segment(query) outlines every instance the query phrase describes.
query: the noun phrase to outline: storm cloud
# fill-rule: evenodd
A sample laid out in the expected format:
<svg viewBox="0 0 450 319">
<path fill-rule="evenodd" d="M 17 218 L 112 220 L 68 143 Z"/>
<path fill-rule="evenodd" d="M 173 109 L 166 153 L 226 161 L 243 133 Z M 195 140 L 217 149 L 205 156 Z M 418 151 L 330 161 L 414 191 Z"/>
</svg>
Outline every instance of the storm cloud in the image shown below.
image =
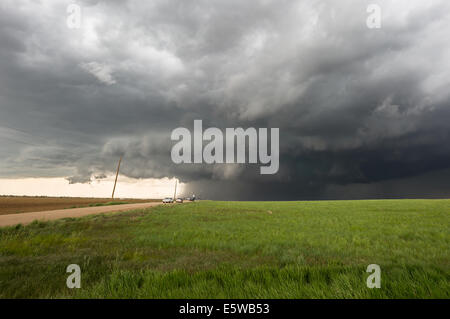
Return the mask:
<svg viewBox="0 0 450 319">
<path fill-rule="evenodd" d="M 447 0 L 371 1 L 352 0 L 338 1 L 205 1 L 162 0 L 150 1 L 17 1 L 2 0 L 0 9 L 0 177 L 49 176 L 67 177 L 71 183 L 81 183 L 114 171 L 118 157 L 124 155 L 122 174 L 136 178 L 178 177 L 189 189 L 204 198 L 235 199 L 307 199 L 342 198 L 450 197 L 450 42 L 450 4 Z M 259 165 L 215 164 L 173 164 L 170 157 L 172 130 L 178 127 L 192 128 L 194 119 L 202 119 L 205 127 L 274 127 L 280 129 L 280 169 L 276 175 L 259 175 Z M 366 6 L 376 2 L 382 10 L 381 29 L 368 29 Z M 67 5 L 77 3 L 81 9 L 81 28 L 67 27 Z"/>
</svg>

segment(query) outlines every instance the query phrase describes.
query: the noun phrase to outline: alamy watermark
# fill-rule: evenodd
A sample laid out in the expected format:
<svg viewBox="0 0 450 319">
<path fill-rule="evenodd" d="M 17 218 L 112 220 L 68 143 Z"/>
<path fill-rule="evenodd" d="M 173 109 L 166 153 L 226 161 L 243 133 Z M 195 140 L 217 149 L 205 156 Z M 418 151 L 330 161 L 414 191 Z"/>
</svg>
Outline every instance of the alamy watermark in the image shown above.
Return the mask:
<svg viewBox="0 0 450 319">
<path fill-rule="evenodd" d="M 66 24 L 69 29 L 78 29 L 81 27 L 82 13 L 81 6 L 75 3 L 72 3 L 67 6 L 66 11 L 67 15 Z M 375 3 L 367 5 L 366 12 L 369 14 L 366 20 L 366 24 L 367 28 L 372 29 L 381 29 L 381 19 L 382 15 L 381 14 L 382 10 L 380 5 Z"/>
<path fill-rule="evenodd" d="M 194 120 L 194 129 L 192 135 L 189 129 L 181 127 L 173 130 L 171 136 L 171 140 L 179 141 L 172 147 L 171 154 L 172 161 L 177 164 L 184 163 L 204 163 L 208 164 L 221 163 L 235 163 L 268 164 L 260 167 L 260 174 L 277 174 L 279 167 L 279 128 L 270 128 L 270 143 L 268 139 L 268 128 L 262 128 L 256 129 L 251 127 L 244 130 L 243 128 L 225 128 L 225 135 L 220 129 L 213 127 L 207 129 L 203 132 L 202 120 Z M 203 143 L 204 141 L 210 141 L 204 147 Z M 270 144 L 270 154 L 267 152 Z M 248 148 L 248 157 L 246 156 Z"/>
<path fill-rule="evenodd" d="M 79 265 L 75 264 L 71 264 L 67 266 L 66 271 L 67 273 L 71 273 L 72 274 L 67 277 L 66 283 L 67 287 L 71 289 L 76 288 L 81 288 L 81 270 Z"/>
<path fill-rule="evenodd" d="M 81 7 L 77 4 L 73 3 L 68 5 L 66 11 L 68 15 L 66 21 L 67 27 L 70 29 L 79 29 L 81 26 L 81 17 L 82 19 L 81 12 Z"/>
<path fill-rule="evenodd" d="M 366 10 L 369 15 L 366 20 L 366 24 L 369 29 L 380 29 L 381 27 L 381 9 L 380 5 L 376 4 L 370 4 L 367 8 Z"/>
<path fill-rule="evenodd" d="M 367 287 L 371 289 L 376 288 L 381 288 L 381 269 L 379 265 L 375 264 L 370 264 L 365 271 L 372 274 L 368 276 L 366 283 Z"/>
</svg>

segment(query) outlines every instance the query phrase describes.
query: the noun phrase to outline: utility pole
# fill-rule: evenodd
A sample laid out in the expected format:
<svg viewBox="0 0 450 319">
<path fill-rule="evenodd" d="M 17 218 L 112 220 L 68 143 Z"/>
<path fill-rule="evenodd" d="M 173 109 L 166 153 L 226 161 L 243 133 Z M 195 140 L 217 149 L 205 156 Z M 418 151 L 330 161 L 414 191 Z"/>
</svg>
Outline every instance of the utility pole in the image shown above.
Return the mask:
<svg viewBox="0 0 450 319">
<path fill-rule="evenodd" d="M 174 196 L 173 200 L 176 201 L 176 196 L 177 182 L 177 178 L 175 182 L 175 187 Z"/>
<path fill-rule="evenodd" d="M 116 185 L 119 173 L 121 163 L 122 159 L 122 155 L 119 160 L 119 161 L 116 174 L 114 186 L 112 194 L 112 199 L 114 199 L 114 195 L 116 187 Z"/>
</svg>

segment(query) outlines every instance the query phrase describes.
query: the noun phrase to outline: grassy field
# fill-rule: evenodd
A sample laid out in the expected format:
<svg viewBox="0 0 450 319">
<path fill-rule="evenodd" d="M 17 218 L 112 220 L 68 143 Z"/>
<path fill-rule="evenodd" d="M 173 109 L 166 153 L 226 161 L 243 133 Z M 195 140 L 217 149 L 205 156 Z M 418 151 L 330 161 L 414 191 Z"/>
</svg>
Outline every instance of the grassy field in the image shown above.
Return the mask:
<svg viewBox="0 0 450 319">
<path fill-rule="evenodd" d="M 42 211 L 83 207 L 87 207 L 111 205 L 126 204 L 148 202 L 155 201 L 153 200 L 129 199 L 118 199 L 112 200 L 109 198 L 93 198 L 59 197 L 43 197 L 21 196 L 0 196 L 0 215 Z"/>
<path fill-rule="evenodd" d="M 167 205 L 145 210 L 54 221 L 0 229 L 0 297 L 5 298 L 74 298 L 341 298 L 450 298 L 450 200 L 384 200 L 376 201 L 266 202 L 219 202 L 205 201 L 180 205 Z M 366 266 L 377 263 L 381 268 L 381 289 L 367 289 L 366 284 Z M 77 263 L 81 268 L 81 289 L 66 288 L 66 266 Z"/>
</svg>

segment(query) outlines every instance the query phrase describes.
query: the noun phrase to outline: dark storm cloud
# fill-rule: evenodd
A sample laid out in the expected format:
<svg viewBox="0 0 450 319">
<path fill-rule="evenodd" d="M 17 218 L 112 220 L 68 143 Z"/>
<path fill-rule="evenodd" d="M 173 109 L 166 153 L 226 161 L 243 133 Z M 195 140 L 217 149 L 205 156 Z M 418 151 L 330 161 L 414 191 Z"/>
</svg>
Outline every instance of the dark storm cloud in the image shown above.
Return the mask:
<svg viewBox="0 0 450 319">
<path fill-rule="evenodd" d="M 332 1 L 163 1 L 78 1 L 82 9 L 81 29 L 69 29 L 66 25 L 68 1 L 2 1 L 0 9 L 0 143 L 2 151 L 0 175 L 4 177 L 43 176 L 66 176 L 71 183 L 88 182 L 92 176 L 101 176 L 114 170 L 118 156 L 125 155 L 121 173 L 131 177 L 177 177 L 188 184 L 189 189 L 205 197 L 247 199 L 343 198 L 378 197 L 384 185 L 396 196 L 444 194 L 449 187 L 445 173 L 450 167 L 449 125 L 450 111 L 450 45 L 450 4 L 446 1 L 377 1 L 383 12 L 382 29 L 367 29 L 366 24 L 368 2 L 353 0 L 336 3 Z M 280 127 L 280 171 L 275 176 L 259 175 L 259 165 L 174 165 L 170 158 L 170 131 L 179 126 L 192 128 L 194 119 L 202 119 L 205 127 Z M 433 180 L 440 190 L 430 187 Z"/>
</svg>

